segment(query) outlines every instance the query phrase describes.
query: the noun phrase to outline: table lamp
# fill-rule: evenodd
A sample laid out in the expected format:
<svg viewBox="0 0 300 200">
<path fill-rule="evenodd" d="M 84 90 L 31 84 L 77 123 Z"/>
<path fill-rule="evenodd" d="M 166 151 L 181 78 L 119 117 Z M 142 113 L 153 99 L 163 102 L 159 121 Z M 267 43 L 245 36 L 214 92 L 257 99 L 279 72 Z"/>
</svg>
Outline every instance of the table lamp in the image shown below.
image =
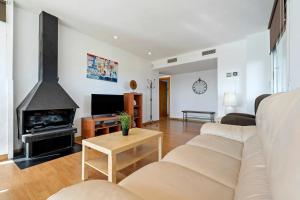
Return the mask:
<svg viewBox="0 0 300 200">
<path fill-rule="evenodd" d="M 237 106 L 237 98 L 235 93 L 230 92 L 226 92 L 224 95 L 224 101 L 223 103 L 225 107 L 225 114 L 227 114 L 233 112 L 234 112 L 235 108 L 234 110 L 234 107 Z"/>
</svg>

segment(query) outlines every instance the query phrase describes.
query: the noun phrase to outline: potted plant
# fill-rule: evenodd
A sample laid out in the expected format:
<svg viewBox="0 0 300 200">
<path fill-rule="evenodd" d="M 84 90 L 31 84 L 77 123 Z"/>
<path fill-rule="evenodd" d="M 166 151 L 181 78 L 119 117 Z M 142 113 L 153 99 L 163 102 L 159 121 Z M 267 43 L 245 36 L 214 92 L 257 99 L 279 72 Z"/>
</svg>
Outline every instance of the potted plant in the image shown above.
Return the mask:
<svg viewBox="0 0 300 200">
<path fill-rule="evenodd" d="M 122 134 L 123 136 L 127 136 L 129 131 L 131 120 L 130 116 L 125 112 L 122 112 L 120 115 L 120 121 L 122 129 Z"/>
</svg>

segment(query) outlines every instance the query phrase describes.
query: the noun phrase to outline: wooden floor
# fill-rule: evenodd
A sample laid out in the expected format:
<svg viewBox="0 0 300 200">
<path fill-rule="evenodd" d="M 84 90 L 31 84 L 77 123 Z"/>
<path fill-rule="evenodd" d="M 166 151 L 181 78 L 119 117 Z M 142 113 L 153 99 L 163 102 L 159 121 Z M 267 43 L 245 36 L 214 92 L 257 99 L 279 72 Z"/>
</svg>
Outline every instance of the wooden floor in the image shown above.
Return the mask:
<svg viewBox="0 0 300 200">
<path fill-rule="evenodd" d="M 48 197 L 62 188 L 81 181 L 81 152 L 80 152 L 35 166 L 22 170 L 21 170 L 11 161 L 0 162 L 0 200 L 6 199 L 17 200 L 46 200 Z M 164 132 L 163 151 L 164 155 L 174 148 L 186 142 L 190 139 L 199 134 L 199 131 L 202 124 L 195 122 L 190 122 L 183 124 L 183 122 L 173 120 L 165 119 L 151 125 L 147 125 L 145 128 L 157 130 Z M 122 173 L 128 175 L 137 169 L 157 159 L 157 154 L 152 154 L 154 155 L 138 163 L 136 167 L 132 166 L 123 170 Z M 89 175 L 89 179 L 107 179 L 107 177 L 91 169 Z"/>
</svg>

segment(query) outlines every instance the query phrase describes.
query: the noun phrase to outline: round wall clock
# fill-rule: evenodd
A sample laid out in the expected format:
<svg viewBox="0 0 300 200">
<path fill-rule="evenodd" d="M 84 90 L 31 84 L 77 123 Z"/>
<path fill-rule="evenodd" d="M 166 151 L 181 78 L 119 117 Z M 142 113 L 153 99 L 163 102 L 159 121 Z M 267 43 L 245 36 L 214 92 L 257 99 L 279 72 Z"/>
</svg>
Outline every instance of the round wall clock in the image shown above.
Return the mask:
<svg viewBox="0 0 300 200">
<path fill-rule="evenodd" d="M 192 88 L 194 92 L 195 93 L 201 95 L 199 94 L 204 94 L 207 90 L 207 83 L 203 80 L 201 80 L 200 77 L 197 81 L 196 80 L 192 86 Z"/>
</svg>

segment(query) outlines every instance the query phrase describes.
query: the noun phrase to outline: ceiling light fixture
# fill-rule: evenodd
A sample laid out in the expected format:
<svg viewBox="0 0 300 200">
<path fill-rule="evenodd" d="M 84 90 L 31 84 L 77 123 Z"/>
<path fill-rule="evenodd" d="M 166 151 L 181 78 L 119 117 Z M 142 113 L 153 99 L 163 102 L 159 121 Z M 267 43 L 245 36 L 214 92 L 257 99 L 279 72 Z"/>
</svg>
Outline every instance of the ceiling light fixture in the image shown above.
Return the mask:
<svg viewBox="0 0 300 200">
<path fill-rule="evenodd" d="M 114 34 L 113 39 L 117 40 L 119 38 L 117 37 L 119 36 L 115 35 Z"/>
<path fill-rule="evenodd" d="M 150 51 L 149 50 L 148 55 L 152 55 L 152 52 Z"/>
</svg>

